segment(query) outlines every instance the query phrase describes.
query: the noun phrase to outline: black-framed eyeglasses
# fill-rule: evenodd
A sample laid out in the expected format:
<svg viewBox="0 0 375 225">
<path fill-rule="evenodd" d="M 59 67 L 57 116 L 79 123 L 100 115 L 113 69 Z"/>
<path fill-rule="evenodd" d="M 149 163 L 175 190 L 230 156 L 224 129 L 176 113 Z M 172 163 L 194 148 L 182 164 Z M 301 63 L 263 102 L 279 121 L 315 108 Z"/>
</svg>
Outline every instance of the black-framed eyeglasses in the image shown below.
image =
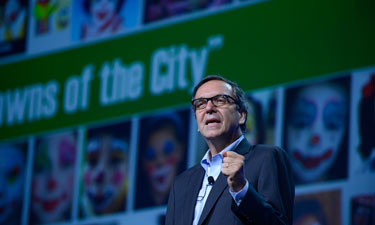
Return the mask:
<svg viewBox="0 0 375 225">
<path fill-rule="evenodd" d="M 193 99 L 192 101 L 192 105 L 194 110 L 201 110 L 205 109 L 208 103 L 210 100 L 215 107 L 220 107 L 225 105 L 229 103 L 233 103 L 238 104 L 238 103 L 232 96 L 224 94 L 220 94 L 209 98 L 201 98 Z"/>
</svg>

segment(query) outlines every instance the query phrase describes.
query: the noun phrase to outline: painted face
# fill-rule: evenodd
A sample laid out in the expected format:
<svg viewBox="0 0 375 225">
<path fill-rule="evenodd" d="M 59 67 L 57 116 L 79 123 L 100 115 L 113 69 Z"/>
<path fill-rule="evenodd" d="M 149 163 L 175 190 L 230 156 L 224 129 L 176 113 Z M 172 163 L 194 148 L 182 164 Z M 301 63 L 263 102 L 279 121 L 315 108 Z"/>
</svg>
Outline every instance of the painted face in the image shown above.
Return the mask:
<svg viewBox="0 0 375 225">
<path fill-rule="evenodd" d="M 316 216 L 312 214 L 307 214 L 303 216 L 301 217 L 303 218 L 300 218 L 296 221 L 293 223 L 296 225 L 322 225 L 322 224 Z"/>
<path fill-rule="evenodd" d="M 166 127 L 157 131 L 150 136 L 148 142 L 148 146 L 145 153 L 143 161 L 144 168 L 146 169 L 150 183 L 151 183 L 154 194 L 163 194 L 168 193 L 170 187 L 178 171 L 178 165 L 182 157 L 182 147 L 176 139 L 175 136 L 174 129 L 171 125 L 170 127 Z"/>
<path fill-rule="evenodd" d="M 0 147 L 0 224 L 7 224 L 7 221 L 12 218 L 13 213 L 20 211 L 20 206 L 22 198 L 23 187 L 24 179 L 24 171 L 25 161 L 24 156 L 21 151 L 12 146 L 4 145 Z"/>
<path fill-rule="evenodd" d="M 18 0 L 8 0 L 6 4 L 5 5 L 4 9 L 5 15 L 5 19 L 6 23 L 12 23 L 17 19 L 18 13 L 20 9 L 20 4 Z"/>
<path fill-rule="evenodd" d="M 84 190 L 86 195 L 93 210 L 96 214 L 100 214 L 108 212 L 113 212 L 119 209 L 124 204 L 127 186 L 127 178 L 128 174 L 127 157 L 128 147 L 126 142 L 120 139 L 105 135 L 98 138 L 93 138 L 88 140 L 86 154 L 86 158 L 87 162 L 84 169 Z"/>
<path fill-rule="evenodd" d="M 47 222 L 52 222 L 64 219 L 70 216 L 69 211 L 71 204 L 74 176 L 74 168 L 76 156 L 76 142 L 73 133 L 64 133 L 47 137 L 41 140 L 40 145 L 37 146 L 34 162 L 34 174 L 32 184 L 32 208 L 33 212 L 40 221 Z"/>
<path fill-rule="evenodd" d="M 245 136 L 248 141 L 252 144 L 258 144 L 258 134 L 257 123 L 261 122 L 257 118 L 253 104 L 250 102 L 249 101 L 249 106 L 247 118 L 246 123 L 246 131 Z"/>
<path fill-rule="evenodd" d="M 91 0 L 91 5 L 90 12 L 92 16 L 94 24 L 98 25 L 96 26 L 101 26 L 112 19 L 112 18 L 116 13 L 117 0 Z"/>
<path fill-rule="evenodd" d="M 290 118 L 290 122 L 287 126 L 287 149 L 291 152 L 294 170 L 299 178 L 304 181 L 312 181 L 317 179 L 323 175 L 332 165 L 338 153 L 344 134 L 346 127 L 346 114 L 347 104 L 343 90 L 337 86 L 325 84 L 312 86 L 305 88 L 298 94 L 296 101 L 292 106 Z"/>
<path fill-rule="evenodd" d="M 240 126 L 245 123 L 245 113 L 239 113 L 236 104 L 229 103 L 223 106 L 217 107 L 214 106 L 210 100 L 205 109 L 200 110 L 196 110 L 195 114 L 199 131 L 205 139 L 223 139 L 233 141 L 241 135 Z M 219 94 L 225 94 L 233 97 L 232 94 L 232 89 L 230 85 L 222 81 L 218 80 L 212 80 L 207 82 L 200 86 L 196 93 L 195 98 L 199 98 L 206 97 L 204 98 L 212 97 Z"/>
</svg>

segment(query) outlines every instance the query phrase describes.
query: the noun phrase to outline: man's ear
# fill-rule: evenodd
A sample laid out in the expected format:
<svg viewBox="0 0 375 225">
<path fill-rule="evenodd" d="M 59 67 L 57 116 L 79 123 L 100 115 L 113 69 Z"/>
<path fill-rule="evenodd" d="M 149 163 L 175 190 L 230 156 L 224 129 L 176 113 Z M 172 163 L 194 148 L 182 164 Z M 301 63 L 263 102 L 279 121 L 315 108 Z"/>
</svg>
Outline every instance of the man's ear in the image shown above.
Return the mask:
<svg viewBox="0 0 375 225">
<path fill-rule="evenodd" d="M 247 117 L 247 113 L 245 111 L 241 111 L 243 112 L 240 112 L 240 117 L 239 124 L 241 125 L 245 124 Z"/>
</svg>

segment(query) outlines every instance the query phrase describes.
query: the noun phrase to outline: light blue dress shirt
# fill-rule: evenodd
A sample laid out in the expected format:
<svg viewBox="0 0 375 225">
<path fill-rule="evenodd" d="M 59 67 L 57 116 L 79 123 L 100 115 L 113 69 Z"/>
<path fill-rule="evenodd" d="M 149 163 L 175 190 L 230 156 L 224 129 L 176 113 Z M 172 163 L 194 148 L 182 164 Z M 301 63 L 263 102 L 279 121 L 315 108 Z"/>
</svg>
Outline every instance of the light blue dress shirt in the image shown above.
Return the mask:
<svg viewBox="0 0 375 225">
<path fill-rule="evenodd" d="M 224 149 L 219 153 L 213 156 L 210 162 L 209 155 L 212 153 L 208 150 L 201 161 L 201 166 L 204 168 L 205 172 L 201 189 L 200 189 L 196 203 L 194 216 L 193 225 L 197 225 L 205 204 L 213 185 L 208 184 L 208 176 L 212 176 L 214 179 L 216 181 L 221 171 L 223 158 L 222 153 L 224 151 L 230 151 L 236 148 L 241 141 L 243 140 L 244 136 L 241 136 L 236 140 Z M 243 189 L 238 192 L 232 192 L 229 188 L 229 191 L 238 206 L 241 202 L 241 201 L 247 192 L 249 183 L 246 179 L 246 184 Z"/>
</svg>

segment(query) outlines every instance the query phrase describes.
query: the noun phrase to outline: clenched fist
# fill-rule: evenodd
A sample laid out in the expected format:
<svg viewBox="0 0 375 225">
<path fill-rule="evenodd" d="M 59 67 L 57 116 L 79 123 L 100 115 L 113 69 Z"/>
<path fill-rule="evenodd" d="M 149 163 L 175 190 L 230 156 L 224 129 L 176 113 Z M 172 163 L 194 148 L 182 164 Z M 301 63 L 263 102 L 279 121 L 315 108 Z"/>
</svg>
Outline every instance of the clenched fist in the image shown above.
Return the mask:
<svg viewBox="0 0 375 225">
<path fill-rule="evenodd" d="M 233 192 L 238 192 L 245 186 L 246 182 L 244 176 L 244 169 L 243 169 L 245 157 L 237 153 L 232 151 L 227 151 L 229 152 L 223 152 L 223 154 L 222 173 L 227 176 L 227 179 L 228 185 Z"/>
</svg>

